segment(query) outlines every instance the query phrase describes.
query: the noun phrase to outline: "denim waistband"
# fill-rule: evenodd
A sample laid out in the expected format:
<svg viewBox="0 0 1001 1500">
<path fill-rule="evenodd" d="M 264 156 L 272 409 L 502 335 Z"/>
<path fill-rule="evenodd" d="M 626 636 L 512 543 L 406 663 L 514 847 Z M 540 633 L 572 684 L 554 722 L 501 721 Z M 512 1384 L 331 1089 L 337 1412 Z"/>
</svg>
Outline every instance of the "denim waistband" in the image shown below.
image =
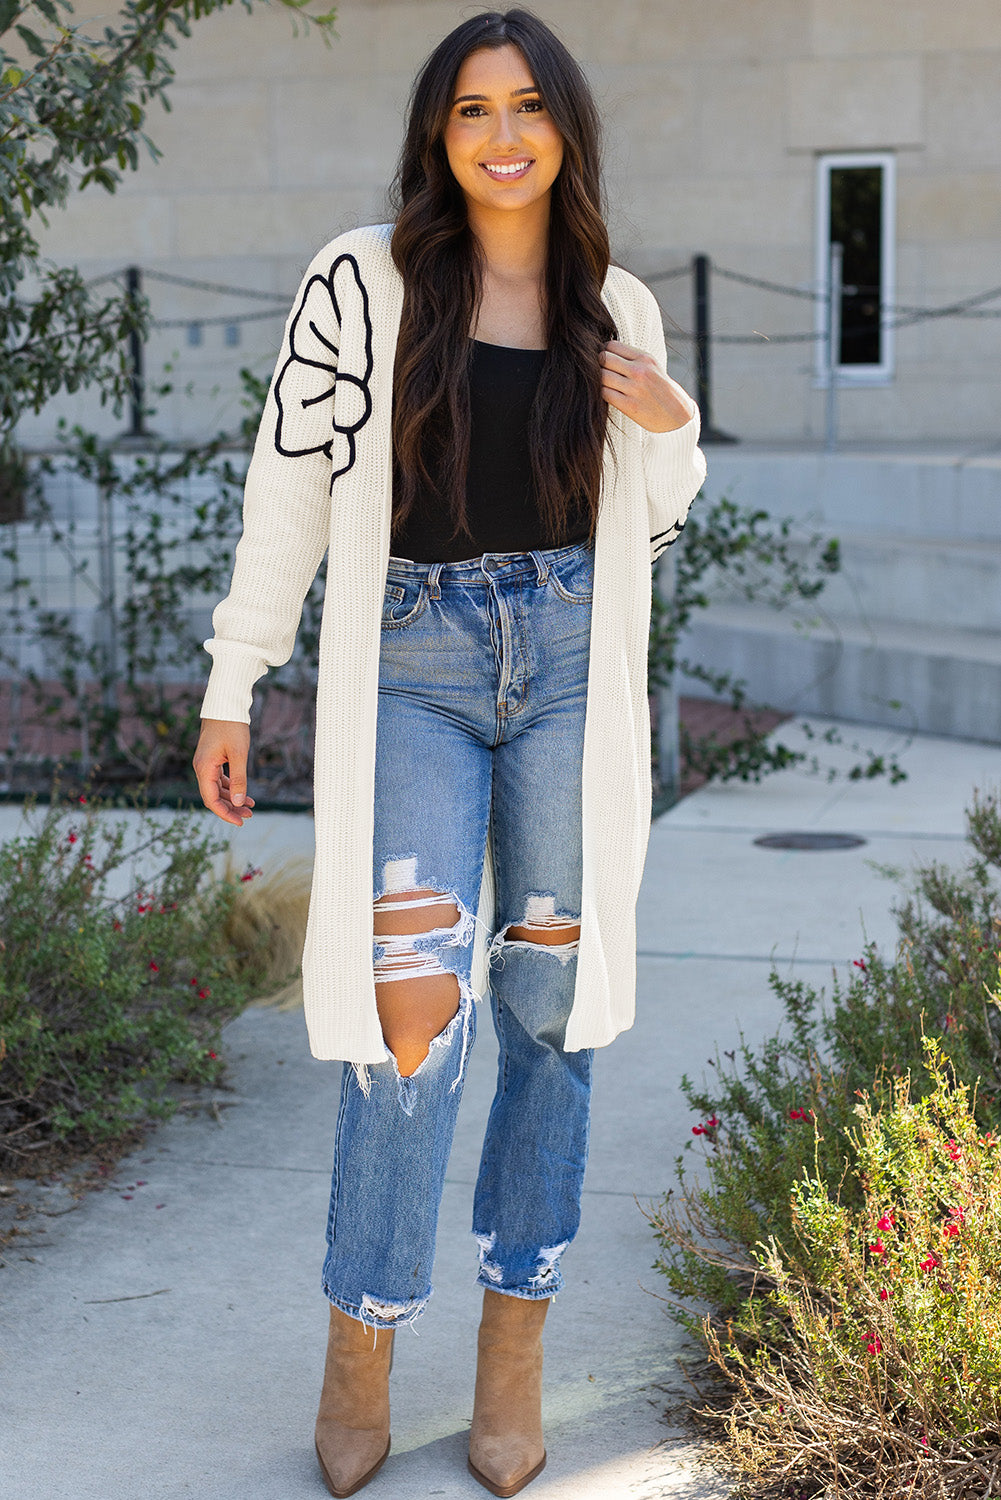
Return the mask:
<svg viewBox="0 0 1001 1500">
<path fill-rule="evenodd" d="M 397 576 L 403 574 L 415 580 L 427 579 L 432 586 L 451 579 L 469 584 L 488 584 L 491 578 L 511 578 L 534 572 L 540 584 L 547 582 L 550 565 L 558 566 L 562 560 L 570 561 L 593 550 L 594 544 L 588 539 L 564 547 L 521 552 L 485 553 L 478 557 L 456 562 L 421 562 L 390 555 L 389 571 Z"/>
</svg>

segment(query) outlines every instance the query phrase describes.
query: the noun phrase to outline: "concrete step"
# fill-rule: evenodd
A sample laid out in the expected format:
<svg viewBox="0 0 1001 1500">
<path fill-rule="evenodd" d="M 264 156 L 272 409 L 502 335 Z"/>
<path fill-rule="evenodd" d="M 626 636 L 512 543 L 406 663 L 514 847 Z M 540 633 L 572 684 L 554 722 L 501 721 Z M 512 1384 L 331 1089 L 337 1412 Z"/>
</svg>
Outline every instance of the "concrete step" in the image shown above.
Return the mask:
<svg viewBox="0 0 1001 1500">
<path fill-rule="evenodd" d="M 866 620 L 825 615 L 822 620 L 746 605 L 717 603 L 692 625 L 682 644 L 682 654 L 716 672 L 728 671 L 745 681 L 752 701 L 789 713 L 808 713 L 1001 744 L 1001 628 L 977 630 L 950 625 L 909 623 L 877 618 Z M 682 677 L 678 688 L 686 694 L 699 695 L 699 686 Z"/>
<path fill-rule="evenodd" d="M 739 504 L 761 508 L 776 517 L 790 517 L 804 526 L 821 528 L 842 537 L 853 533 L 956 541 L 1001 540 L 1001 447 L 980 451 L 918 447 L 829 453 L 802 447 L 783 449 L 741 443 L 732 447 L 711 446 L 708 451 L 708 474 L 703 493 L 711 501 L 725 494 Z"/>
</svg>

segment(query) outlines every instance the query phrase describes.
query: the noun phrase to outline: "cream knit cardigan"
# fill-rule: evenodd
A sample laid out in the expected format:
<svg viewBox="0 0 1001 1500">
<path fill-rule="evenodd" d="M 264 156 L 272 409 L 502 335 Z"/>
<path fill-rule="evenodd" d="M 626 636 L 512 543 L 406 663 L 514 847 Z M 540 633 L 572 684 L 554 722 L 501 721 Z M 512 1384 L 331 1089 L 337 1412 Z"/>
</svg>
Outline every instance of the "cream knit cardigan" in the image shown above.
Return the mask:
<svg viewBox="0 0 1001 1500">
<path fill-rule="evenodd" d="M 373 973 L 372 871 L 375 737 L 381 617 L 390 548 L 392 380 L 404 285 L 388 251 L 392 225 L 362 227 L 337 237 L 313 259 L 290 317 L 246 481 L 244 520 L 229 594 L 213 611 L 212 665 L 201 716 L 249 723 L 254 681 L 291 657 L 306 594 L 329 547 L 329 562 L 320 640 L 314 794 L 316 852 L 303 965 L 305 1013 L 313 1055 L 372 1064 L 387 1058 L 377 1012 Z M 565 1043 L 568 1051 L 605 1045 L 632 1023 L 635 1005 L 635 909 L 651 818 L 647 651 L 651 598 L 651 561 L 677 536 L 705 474 L 697 413 L 677 431 L 654 435 L 610 408 L 595 562 L 583 768 L 583 889 L 575 996 Z M 623 341 L 652 353 L 666 369 L 665 340 L 658 306 L 651 292 L 628 272 L 611 267 L 602 294 Z M 488 982 L 487 941 L 492 928 L 493 886 L 489 856 L 482 886 L 473 956 L 473 986 L 482 995 Z"/>
</svg>

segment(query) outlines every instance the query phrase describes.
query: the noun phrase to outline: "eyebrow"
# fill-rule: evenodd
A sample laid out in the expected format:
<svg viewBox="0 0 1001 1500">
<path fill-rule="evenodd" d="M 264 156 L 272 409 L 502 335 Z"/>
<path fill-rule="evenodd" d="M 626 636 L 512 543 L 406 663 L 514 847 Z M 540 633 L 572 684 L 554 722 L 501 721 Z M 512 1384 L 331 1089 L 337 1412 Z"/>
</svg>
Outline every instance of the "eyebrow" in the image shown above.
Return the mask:
<svg viewBox="0 0 1001 1500">
<path fill-rule="evenodd" d="M 454 103 L 467 102 L 488 102 L 488 96 L 471 94 L 469 95 L 459 96 L 453 101 Z M 517 97 L 530 94 L 537 94 L 541 91 L 535 86 L 512 91 L 511 97 Z"/>
</svg>

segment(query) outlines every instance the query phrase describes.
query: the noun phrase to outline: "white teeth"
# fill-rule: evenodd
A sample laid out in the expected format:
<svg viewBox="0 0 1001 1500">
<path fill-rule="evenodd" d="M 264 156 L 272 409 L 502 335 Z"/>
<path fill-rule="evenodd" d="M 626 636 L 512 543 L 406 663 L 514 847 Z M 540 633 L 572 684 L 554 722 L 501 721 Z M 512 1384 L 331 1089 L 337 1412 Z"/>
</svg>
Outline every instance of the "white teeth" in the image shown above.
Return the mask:
<svg viewBox="0 0 1001 1500">
<path fill-rule="evenodd" d="M 500 166 L 488 164 L 483 164 L 489 172 L 502 175 L 510 175 L 518 172 L 522 170 L 530 164 L 529 160 L 524 160 L 517 163 L 505 166 Z"/>
</svg>

